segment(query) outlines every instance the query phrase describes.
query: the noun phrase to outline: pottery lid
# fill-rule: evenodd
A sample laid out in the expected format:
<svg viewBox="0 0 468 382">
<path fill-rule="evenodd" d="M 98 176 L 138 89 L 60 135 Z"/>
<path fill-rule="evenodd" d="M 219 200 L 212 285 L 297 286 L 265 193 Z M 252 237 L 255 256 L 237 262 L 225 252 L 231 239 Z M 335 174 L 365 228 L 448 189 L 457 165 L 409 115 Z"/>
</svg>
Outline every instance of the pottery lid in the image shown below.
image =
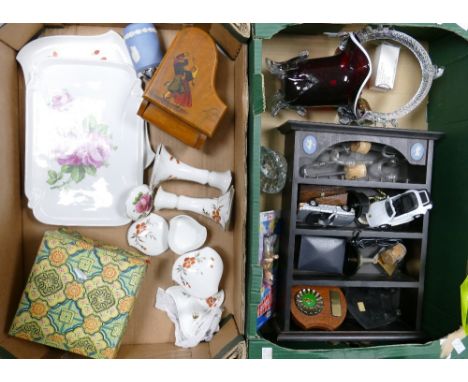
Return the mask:
<svg viewBox="0 0 468 382">
<path fill-rule="evenodd" d="M 156 214 L 152 213 L 149 215 L 139 219 L 130 226 L 127 234 L 127 238 L 129 245 L 139 250 L 145 254 L 151 256 L 156 256 L 165 252 L 168 248 L 168 244 L 167 240 L 168 234 L 168 224 L 164 218 Z"/>
</svg>

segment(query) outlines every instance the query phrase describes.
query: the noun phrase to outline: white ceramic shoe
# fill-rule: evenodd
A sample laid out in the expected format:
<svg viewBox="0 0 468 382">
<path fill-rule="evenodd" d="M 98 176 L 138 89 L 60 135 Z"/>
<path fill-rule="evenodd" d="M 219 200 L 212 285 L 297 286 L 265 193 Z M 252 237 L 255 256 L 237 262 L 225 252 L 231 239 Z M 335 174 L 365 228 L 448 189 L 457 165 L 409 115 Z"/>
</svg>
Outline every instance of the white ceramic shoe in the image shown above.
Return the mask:
<svg viewBox="0 0 468 382">
<path fill-rule="evenodd" d="M 170 220 L 169 225 L 169 232 L 168 241 L 169 247 L 175 254 L 180 255 L 198 249 L 205 243 L 207 236 L 207 229 L 190 216 L 186 215 L 178 215 Z"/>
<path fill-rule="evenodd" d="M 167 180 L 174 179 L 190 181 L 202 184 L 207 184 L 212 187 L 218 188 L 223 193 L 225 194 L 231 184 L 232 178 L 231 172 L 229 171 L 222 172 L 210 171 L 193 167 L 182 162 L 177 159 L 167 151 L 164 145 L 160 144 L 157 149 L 151 177 L 151 182 L 150 184 L 153 189 L 159 186 L 160 183 Z"/>
<path fill-rule="evenodd" d="M 127 234 L 127 238 L 129 245 L 139 250 L 145 254 L 151 256 L 156 256 L 161 254 L 168 249 L 168 225 L 165 219 L 158 215 L 153 213 L 138 220 L 131 225 Z"/>
<path fill-rule="evenodd" d="M 225 229 L 229 226 L 234 192 L 234 188 L 231 186 L 227 192 L 218 198 L 197 198 L 182 196 L 164 191 L 162 187 L 159 187 L 154 199 L 154 210 L 173 209 L 191 211 L 207 217 L 219 224 Z"/>
<path fill-rule="evenodd" d="M 222 305 L 224 301 L 224 292 L 221 291 L 206 299 L 201 299 L 188 295 L 181 286 L 172 286 L 165 291 L 159 288 L 157 292 L 156 303 L 155 307 L 166 312 L 175 326 L 176 346 L 180 346 L 186 348 L 190 348 L 196 346 L 202 341 L 210 341 L 214 333 L 219 330 L 219 324 L 222 312 Z"/>
<path fill-rule="evenodd" d="M 216 251 L 209 247 L 204 248 L 184 254 L 177 259 L 174 264 L 172 270 L 172 280 L 184 288 L 187 293 L 195 297 L 202 298 L 207 298 L 215 294 L 218 290 L 223 271 L 223 263 L 221 257 Z"/>
</svg>

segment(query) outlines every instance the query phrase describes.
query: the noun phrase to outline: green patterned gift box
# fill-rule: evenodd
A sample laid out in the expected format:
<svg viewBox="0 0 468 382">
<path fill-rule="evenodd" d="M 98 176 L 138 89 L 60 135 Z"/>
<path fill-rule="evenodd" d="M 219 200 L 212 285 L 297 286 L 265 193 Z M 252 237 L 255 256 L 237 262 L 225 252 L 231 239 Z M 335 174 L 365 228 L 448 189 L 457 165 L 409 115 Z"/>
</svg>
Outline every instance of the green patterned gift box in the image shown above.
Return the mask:
<svg viewBox="0 0 468 382">
<path fill-rule="evenodd" d="M 103 244 L 81 236 L 81 234 L 62 229 L 57 231 L 49 231 L 45 233 L 16 314 L 9 333 L 13 336 L 94 358 L 115 358 L 127 324 L 140 285 L 147 267 L 146 258 L 138 253 Z"/>
</svg>

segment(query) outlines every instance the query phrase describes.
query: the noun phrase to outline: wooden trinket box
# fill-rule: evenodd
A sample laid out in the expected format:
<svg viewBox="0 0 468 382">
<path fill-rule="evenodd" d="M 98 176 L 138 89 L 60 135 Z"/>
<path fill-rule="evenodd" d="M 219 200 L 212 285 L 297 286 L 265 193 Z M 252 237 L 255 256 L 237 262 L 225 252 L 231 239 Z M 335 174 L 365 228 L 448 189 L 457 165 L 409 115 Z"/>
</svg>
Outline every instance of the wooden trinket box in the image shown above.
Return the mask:
<svg viewBox="0 0 468 382">
<path fill-rule="evenodd" d="M 144 93 L 144 99 L 137 113 L 152 124 L 190 146 L 200 149 L 208 137 L 212 137 L 227 108 L 217 94 L 215 87 L 215 78 L 218 61 L 216 45 L 210 35 L 201 29 L 193 27 L 181 30 L 178 34 L 165 55 L 160 65 L 148 84 Z"/>
</svg>

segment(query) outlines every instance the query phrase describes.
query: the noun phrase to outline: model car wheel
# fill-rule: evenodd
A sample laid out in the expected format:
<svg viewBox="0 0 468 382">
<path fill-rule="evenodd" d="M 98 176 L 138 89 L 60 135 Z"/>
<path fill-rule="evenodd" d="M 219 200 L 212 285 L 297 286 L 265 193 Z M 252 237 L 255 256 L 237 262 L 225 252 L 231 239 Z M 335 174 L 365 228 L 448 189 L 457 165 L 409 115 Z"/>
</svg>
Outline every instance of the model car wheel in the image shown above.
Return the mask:
<svg viewBox="0 0 468 382">
<path fill-rule="evenodd" d="M 316 225 L 320 223 L 321 216 L 319 214 L 313 213 L 309 213 L 311 214 L 308 214 L 305 220 L 306 223 L 310 225 Z"/>
<path fill-rule="evenodd" d="M 363 215 L 355 219 L 356 224 L 358 227 L 367 228 L 369 225 L 366 218 L 365 219 L 365 215 Z"/>
<path fill-rule="evenodd" d="M 358 218 L 364 217 L 364 216 L 369 210 L 370 202 L 368 197 L 363 193 L 362 192 L 350 191 L 348 194 L 348 206 L 349 206 L 355 210 L 356 216 Z"/>
</svg>

